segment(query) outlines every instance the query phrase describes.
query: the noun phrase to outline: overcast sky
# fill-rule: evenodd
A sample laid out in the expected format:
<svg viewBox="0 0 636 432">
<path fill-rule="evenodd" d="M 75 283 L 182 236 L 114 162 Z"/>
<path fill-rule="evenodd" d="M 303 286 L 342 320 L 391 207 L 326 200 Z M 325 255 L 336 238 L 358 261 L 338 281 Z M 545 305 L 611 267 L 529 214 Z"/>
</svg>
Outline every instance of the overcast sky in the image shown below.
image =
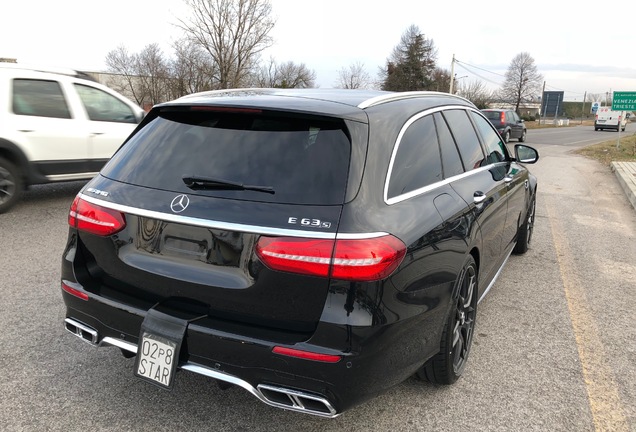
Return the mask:
<svg viewBox="0 0 636 432">
<path fill-rule="evenodd" d="M 473 0 L 436 1 L 394 0 L 385 1 L 363 0 L 271 0 L 276 24 L 271 34 L 275 44 L 265 53 L 265 58 L 272 56 L 279 62 L 303 63 L 316 72 L 318 86 L 325 88 L 335 86 L 339 69 L 357 62 L 362 62 L 374 79 L 404 31 L 413 23 L 433 42 L 438 51 L 437 62 L 439 66 L 450 70 L 453 53 L 460 62 L 454 69 L 459 80 L 481 80 L 496 89 L 503 81 L 503 75 L 514 56 L 521 52 L 529 52 L 545 80 L 547 90 L 565 90 L 567 100 L 582 101 L 584 92 L 603 95 L 613 90 L 636 91 L 636 39 L 633 25 L 625 14 L 634 13 L 629 9 L 611 7 L 611 13 L 604 14 L 600 8 L 569 6 L 570 2 L 550 0 L 480 2 Z M 18 58 L 17 62 L 94 71 L 105 71 L 104 58 L 109 51 L 123 44 L 132 52 L 137 52 L 150 43 L 159 43 L 168 58 L 172 55 L 171 43 L 182 35 L 173 24 L 189 13 L 180 0 L 111 0 L 98 2 L 81 0 L 5 0 L 0 17 L 0 57 Z"/>
</svg>

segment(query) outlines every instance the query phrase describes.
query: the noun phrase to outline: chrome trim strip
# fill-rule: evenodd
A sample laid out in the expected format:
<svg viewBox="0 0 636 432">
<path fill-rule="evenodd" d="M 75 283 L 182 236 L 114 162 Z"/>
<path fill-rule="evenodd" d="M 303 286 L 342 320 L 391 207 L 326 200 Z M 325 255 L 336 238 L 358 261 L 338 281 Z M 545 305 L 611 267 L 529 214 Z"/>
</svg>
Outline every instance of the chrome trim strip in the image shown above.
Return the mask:
<svg viewBox="0 0 636 432">
<path fill-rule="evenodd" d="M 391 93 L 374 97 L 363 102 L 358 105 L 358 108 L 363 109 L 394 101 L 426 96 L 443 96 L 451 98 L 454 97 L 468 102 L 472 104 L 469 100 L 457 95 L 451 95 L 447 93 L 430 91 L 413 91 L 409 92 L 401 92 Z"/>
<path fill-rule="evenodd" d="M 509 163 L 507 162 L 500 162 L 468 171 L 463 173 L 406 193 L 388 199 L 388 188 L 394 166 L 395 159 L 404 134 L 411 124 L 423 117 L 438 112 L 456 109 L 469 110 L 479 113 L 479 111 L 471 107 L 456 105 L 448 105 L 448 106 L 432 108 L 421 112 L 410 118 L 403 126 L 399 133 L 394 145 L 384 186 L 384 191 L 383 195 L 384 201 L 387 205 L 392 205 L 406 200 L 438 188 L 453 182 L 490 169 L 495 166 Z"/>
<path fill-rule="evenodd" d="M 385 203 L 389 205 L 404 201 L 411 198 L 441 187 L 461 179 L 466 178 L 484 171 L 490 170 L 494 166 L 497 164 L 492 164 L 485 167 L 481 167 L 477 169 L 472 170 L 459 175 L 454 176 L 416 190 L 412 191 L 408 193 L 397 196 L 390 199 L 385 199 Z M 498 164 L 505 164 L 505 162 L 502 162 Z"/>
<path fill-rule="evenodd" d="M 478 304 L 483 300 L 486 295 L 493 286 L 498 278 L 504 267 L 511 255 L 514 248 L 514 243 L 513 245 L 508 253 L 506 258 L 499 269 L 495 275 L 495 276 L 478 301 Z"/>
<path fill-rule="evenodd" d="M 172 222 L 197 226 L 207 228 L 250 233 L 264 235 L 308 238 L 331 239 L 366 239 L 375 238 L 387 235 L 387 232 L 357 233 L 328 233 L 316 231 L 310 231 L 276 228 L 225 222 L 196 218 L 175 214 L 171 214 L 155 211 L 140 209 L 103 200 L 96 197 L 80 193 L 79 196 L 84 200 L 91 203 L 125 213 Z"/>
<path fill-rule="evenodd" d="M 91 179 L 96 176 L 100 172 L 89 172 L 85 173 L 65 174 L 53 175 L 49 175 L 45 177 L 51 182 L 60 181 L 65 181 L 78 180 Z"/>
<path fill-rule="evenodd" d="M 131 352 L 137 354 L 138 349 L 137 345 L 129 342 L 123 341 L 123 340 L 110 337 L 104 337 L 98 346 L 101 346 L 105 344 L 114 346 Z"/>
<path fill-rule="evenodd" d="M 275 407 L 307 414 L 330 418 L 334 418 L 339 415 L 329 401 L 323 397 L 290 389 L 261 384 L 256 388 L 249 383 L 233 375 L 192 362 L 187 362 L 178 368 L 238 386 L 244 389 L 265 404 Z M 138 349 L 137 345 L 118 339 L 110 337 L 104 337 L 98 346 L 107 345 L 111 345 L 132 352 L 136 354 Z M 268 399 L 260 390 L 260 388 L 271 391 L 287 395 L 295 402 L 290 406 Z M 327 413 L 306 408 L 299 400 L 299 398 L 309 399 L 323 404 L 329 412 Z"/>
</svg>

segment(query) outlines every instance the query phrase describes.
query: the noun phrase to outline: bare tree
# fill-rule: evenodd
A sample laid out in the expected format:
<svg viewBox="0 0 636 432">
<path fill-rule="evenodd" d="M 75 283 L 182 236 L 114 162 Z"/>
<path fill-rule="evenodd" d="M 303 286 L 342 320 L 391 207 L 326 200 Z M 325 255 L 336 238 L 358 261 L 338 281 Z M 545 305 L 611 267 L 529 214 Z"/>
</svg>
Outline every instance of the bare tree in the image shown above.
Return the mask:
<svg viewBox="0 0 636 432">
<path fill-rule="evenodd" d="M 272 45 L 272 40 L 269 34 L 275 23 L 271 16 L 272 8 L 270 0 L 184 0 L 191 10 L 191 17 L 180 21 L 180 26 L 191 41 L 196 43 L 210 55 L 216 67 L 215 86 L 222 89 L 239 87 L 247 81 L 250 75 L 256 67 L 261 52 Z"/>
<path fill-rule="evenodd" d="M 431 74 L 431 78 L 432 82 L 429 89 L 440 92 L 446 92 L 450 87 L 450 77 L 451 79 L 450 71 L 444 68 L 436 67 Z"/>
<path fill-rule="evenodd" d="M 348 68 L 342 67 L 338 73 L 338 79 L 334 86 L 345 89 L 364 89 L 372 87 L 372 79 L 365 69 L 364 64 L 360 62 L 352 63 Z"/>
<path fill-rule="evenodd" d="M 502 99 L 515 105 L 515 110 L 519 113 L 519 106 L 521 102 L 535 100 L 540 93 L 543 77 L 538 71 L 533 58 L 527 52 L 523 52 L 516 55 L 511 62 L 505 76 L 506 78 L 501 88 L 500 93 Z"/>
<path fill-rule="evenodd" d="M 473 102 L 479 109 L 483 109 L 487 108 L 488 103 L 493 97 L 492 92 L 487 90 L 486 86 L 483 81 L 478 80 L 474 80 L 466 83 L 459 83 L 457 90 L 457 94 Z"/>
<path fill-rule="evenodd" d="M 297 64 L 289 60 L 288 62 L 281 64 L 278 69 L 279 71 L 280 81 L 277 86 L 283 88 L 311 88 L 315 86 L 316 75 L 314 71 L 309 69 L 304 63 Z"/>
<path fill-rule="evenodd" d="M 153 105 L 164 101 L 169 97 L 167 91 L 167 82 L 169 78 L 169 69 L 168 64 L 158 44 L 149 44 L 138 53 L 130 54 L 123 45 L 108 53 L 105 60 L 108 70 L 113 73 L 119 75 L 120 79 L 113 80 L 109 83 L 114 89 L 132 96 L 141 107 L 145 104 Z"/>
<path fill-rule="evenodd" d="M 269 61 L 262 65 L 258 72 L 253 77 L 252 81 L 256 87 L 267 88 L 310 88 L 315 86 L 315 82 L 316 76 L 314 71 L 307 68 L 304 63 L 297 64 L 291 61 L 284 63 L 278 64 L 274 58 L 270 57 Z"/>
<path fill-rule="evenodd" d="M 120 92 L 130 94 L 134 99 L 137 104 L 141 105 L 146 95 L 141 87 L 137 84 L 136 55 L 130 54 L 125 46 L 121 45 L 108 53 L 105 60 L 108 71 L 121 76 L 121 80 L 113 81 L 110 85 L 116 90 Z"/>
<path fill-rule="evenodd" d="M 140 53 L 136 55 L 135 67 L 138 80 L 142 90 L 147 96 L 144 102 L 154 105 L 165 101 L 169 98 L 168 93 L 168 81 L 170 78 L 169 65 L 157 43 L 153 43 L 146 46 Z"/>
<path fill-rule="evenodd" d="M 210 90 L 215 88 L 214 76 L 218 75 L 217 66 L 213 63 L 208 54 L 197 45 L 186 39 L 177 41 L 173 45 L 175 56 L 170 65 L 171 73 L 171 77 L 169 89 L 171 99 L 177 98 L 187 94 Z"/>
</svg>

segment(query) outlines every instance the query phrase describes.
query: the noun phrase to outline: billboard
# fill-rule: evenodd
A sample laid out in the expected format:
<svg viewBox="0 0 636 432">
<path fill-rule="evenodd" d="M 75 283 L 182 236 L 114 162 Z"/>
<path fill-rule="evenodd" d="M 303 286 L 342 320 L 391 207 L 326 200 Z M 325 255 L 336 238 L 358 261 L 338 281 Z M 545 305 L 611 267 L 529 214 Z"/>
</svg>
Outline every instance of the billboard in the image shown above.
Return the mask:
<svg viewBox="0 0 636 432">
<path fill-rule="evenodd" d="M 563 116 L 564 111 L 563 108 L 564 95 L 564 91 L 544 91 L 543 94 L 541 104 L 542 102 L 541 115 L 544 117 L 558 117 Z"/>
</svg>

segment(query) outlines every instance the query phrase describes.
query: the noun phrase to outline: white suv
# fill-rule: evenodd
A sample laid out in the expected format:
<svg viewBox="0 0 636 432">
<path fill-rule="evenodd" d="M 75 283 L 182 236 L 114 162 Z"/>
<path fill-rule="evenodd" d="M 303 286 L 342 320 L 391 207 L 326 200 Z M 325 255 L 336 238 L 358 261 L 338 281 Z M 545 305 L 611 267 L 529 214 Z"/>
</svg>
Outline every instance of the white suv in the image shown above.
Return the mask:
<svg viewBox="0 0 636 432">
<path fill-rule="evenodd" d="M 86 74 L 70 70 L 48 70 L 29 68 L 17 64 L 0 63 L 0 213 L 5 212 L 15 203 L 26 186 L 33 184 L 72 180 L 90 179 L 97 173 L 134 129 L 144 116 L 144 111 L 137 105 L 111 89 L 94 81 Z"/>
</svg>

